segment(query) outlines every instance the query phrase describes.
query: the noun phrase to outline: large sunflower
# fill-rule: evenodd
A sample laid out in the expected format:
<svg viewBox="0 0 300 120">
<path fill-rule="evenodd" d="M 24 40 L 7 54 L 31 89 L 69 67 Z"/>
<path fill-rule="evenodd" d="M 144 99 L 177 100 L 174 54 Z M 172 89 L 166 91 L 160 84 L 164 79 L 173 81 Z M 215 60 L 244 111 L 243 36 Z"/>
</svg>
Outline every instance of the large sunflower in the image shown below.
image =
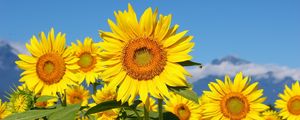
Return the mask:
<svg viewBox="0 0 300 120">
<path fill-rule="evenodd" d="M 173 94 L 171 94 L 171 96 L 167 102 L 166 100 L 166 105 L 164 105 L 165 110 L 171 112 L 177 116 L 180 120 L 201 120 L 201 110 L 200 105 L 179 95 Z"/>
<path fill-rule="evenodd" d="M 78 74 L 80 81 L 82 81 L 85 79 L 88 86 L 91 83 L 95 83 L 96 80 L 99 79 L 101 69 L 102 69 L 100 62 L 100 56 L 99 58 L 100 49 L 98 45 L 99 44 L 94 43 L 92 39 L 90 38 L 85 38 L 84 42 L 82 44 L 82 42 L 78 40 L 77 43 L 77 45 L 73 43 L 72 44 L 72 49 L 75 50 L 75 54 L 78 59 L 79 57 L 79 61 L 77 63 L 80 67 Z"/>
<path fill-rule="evenodd" d="M 291 89 L 286 85 L 285 84 L 285 89 L 283 93 L 284 94 L 279 94 L 279 97 L 282 99 L 276 100 L 275 105 L 276 108 L 280 109 L 279 115 L 283 117 L 283 119 L 292 120 L 299 120 L 300 118 L 300 88 L 298 80 L 297 82 L 293 84 Z"/>
<path fill-rule="evenodd" d="M 208 118 L 218 120 L 238 120 L 245 119 L 250 120 L 252 119 L 257 120 L 262 119 L 259 113 L 270 108 L 262 103 L 266 98 L 260 98 L 263 94 L 263 89 L 258 90 L 257 87 L 258 83 L 249 84 L 248 77 L 243 78 L 242 73 L 238 73 L 235 77 L 233 83 L 227 75 L 225 78 L 225 83 L 218 79 L 217 82 L 212 82 L 208 85 L 211 91 L 204 91 L 204 97 L 208 97 L 204 100 L 209 100 L 204 103 L 203 108 L 205 108 L 203 112 L 204 118 Z"/>
<path fill-rule="evenodd" d="M 0 101 L 0 120 L 5 118 L 6 117 L 12 113 L 8 110 L 7 102 L 6 104 L 6 102 L 2 102 L 1 98 Z"/>
<path fill-rule="evenodd" d="M 101 58 L 103 59 L 103 64 L 107 69 L 103 72 L 102 76 L 105 81 L 110 81 L 109 85 L 114 87 L 119 86 L 117 97 L 117 100 L 123 102 L 128 101 L 132 103 L 138 93 L 140 95 L 140 99 L 145 103 L 149 93 L 156 98 L 161 98 L 168 97 L 169 94 L 167 86 L 187 86 L 185 75 L 190 75 L 182 66 L 177 63 L 189 60 L 192 58 L 188 53 L 191 51 L 194 44 L 190 42 L 193 37 L 184 35 L 188 32 L 186 30 L 177 34 L 178 24 L 171 28 L 170 29 L 171 21 L 171 15 L 157 17 L 157 9 L 153 12 L 151 8 L 146 9 L 138 22 L 138 20 L 135 12 L 130 4 L 128 4 L 128 11 L 120 12 L 115 12 L 116 22 L 115 23 L 109 19 L 108 22 L 111 28 L 112 32 L 108 32 L 100 31 L 100 36 L 104 39 L 101 46 L 104 50 L 101 54 Z"/>
<path fill-rule="evenodd" d="M 54 28 L 49 33 L 47 38 L 44 32 L 40 33 L 39 37 L 40 43 L 34 35 L 31 39 L 31 44 L 25 44 L 31 55 L 19 54 L 18 57 L 22 60 L 16 61 L 16 63 L 20 69 L 26 70 L 21 74 L 20 82 L 25 82 L 26 86 L 32 91 L 36 93 L 41 92 L 41 95 L 54 95 L 58 92 L 63 92 L 64 89 L 66 89 L 68 84 L 74 84 L 78 82 L 78 78 L 72 73 L 80 67 L 76 64 L 79 58 L 76 58 L 72 55 L 73 53 L 71 49 L 66 47 L 66 43 L 65 34 L 58 33 L 56 37 L 54 35 Z"/>
</svg>

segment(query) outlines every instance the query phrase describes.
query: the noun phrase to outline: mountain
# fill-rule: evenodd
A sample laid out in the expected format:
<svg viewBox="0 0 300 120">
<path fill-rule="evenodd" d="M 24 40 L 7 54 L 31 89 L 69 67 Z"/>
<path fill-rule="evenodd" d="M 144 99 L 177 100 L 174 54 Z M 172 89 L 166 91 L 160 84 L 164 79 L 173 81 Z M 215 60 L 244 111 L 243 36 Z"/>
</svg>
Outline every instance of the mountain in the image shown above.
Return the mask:
<svg viewBox="0 0 300 120">
<path fill-rule="evenodd" d="M 14 48 L 9 44 L 3 41 L 0 41 L 0 80 L 0 99 L 5 100 L 6 100 L 5 96 L 6 96 L 5 92 L 9 92 L 10 88 L 14 87 L 14 85 L 18 85 L 19 83 L 18 81 L 21 70 L 18 69 L 15 63 L 16 60 L 18 60 L 17 53 L 19 53 L 17 49 Z"/>
<path fill-rule="evenodd" d="M 188 68 L 188 70 L 194 76 L 188 80 L 193 83 L 194 89 L 200 96 L 203 90 L 208 90 L 208 83 L 213 82 L 217 79 L 224 80 L 224 75 L 229 75 L 233 80 L 235 75 L 239 72 L 243 72 L 244 76 L 249 76 L 252 83 L 256 81 L 259 82 L 259 88 L 264 88 L 264 95 L 267 96 L 266 104 L 273 104 L 278 97 L 278 93 L 282 92 L 285 84 L 290 85 L 296 80 L 300 80 L 300 69 L 296 69 L 290 68 L 284 66 L 272 65 L 269 64 L 263 65 L 252 63 L 246 60 L 241 59 L 234 56 L 227 56 L 220 59 L 216 59 L 202 68 L 195 67 L 191 68 Z"/>
</svg>

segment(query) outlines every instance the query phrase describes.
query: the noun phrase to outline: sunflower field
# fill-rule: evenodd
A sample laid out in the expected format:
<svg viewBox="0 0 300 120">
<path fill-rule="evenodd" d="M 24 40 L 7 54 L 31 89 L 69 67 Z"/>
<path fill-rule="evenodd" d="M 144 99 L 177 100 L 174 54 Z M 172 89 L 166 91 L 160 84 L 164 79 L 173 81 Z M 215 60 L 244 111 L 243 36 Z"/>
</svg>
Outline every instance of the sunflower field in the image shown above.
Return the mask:
<svg viewBox="0 0 300 120">
<path fill-rule="evenodd" d="M 100 43 L 88 37 L 83 40 L 78 40 L 67 47 L 66 40 L 66 34 L 60 32 L 56 33 L 53 28 L 47 33 L 42 32 L 37 35 L 33 35 L 26 47 L 30 55 L 24 54 L 18 54 L 19 61 L 14 61 L 22 71 L 20 81 L 22 85 L 14 88 L 8 96 L 9 102 L 0 101 L 0 119 L 9 120 L 111 120 L 147 120 L 151 119 L 158 120 L 279 120 L 283 119 L 292 120 L 300 120 L 300 86 L 298 81 L 291 86 L 285 86 L 285 90 L 279 95 L 280 99 L 276 100 L 274 107 L 263 104 L 266 99 L 263 93 L 263 88 L 258 88 L 259 82 L 251 82 L 249 76 L 243 76 L 242 71 L 233 78 L 226 76 L 222 79 L 218 79 L 208 84 L 209 90 L 205 91 L 199 96 L 193 91 L 193 87 L 186 79 L 193 76 L 184 68 L 188 66 L 203 66 L 199 63 L 193 61 L 190 53 L 194 47 L 193 36 L 187 35 L 188 31 L 178 31 L 179 25 L 171 26 L 172 15 L 165 15 L 159 14 L 158 9 L 147 8 L 139 18 L 131 5 L 129 3 L 127 10 L 114 12 L 115 20 L 107 19 L 111 31 L 99 30 Z"/>
</svg>

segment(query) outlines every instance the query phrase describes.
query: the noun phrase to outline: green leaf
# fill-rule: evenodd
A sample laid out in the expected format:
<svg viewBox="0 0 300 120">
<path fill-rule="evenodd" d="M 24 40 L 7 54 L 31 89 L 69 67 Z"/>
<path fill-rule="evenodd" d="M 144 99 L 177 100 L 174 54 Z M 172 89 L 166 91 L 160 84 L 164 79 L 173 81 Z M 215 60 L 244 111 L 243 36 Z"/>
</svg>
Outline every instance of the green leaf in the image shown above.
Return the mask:
<svg viewBox="0 0 300 120">
<path fill-rule="evenodd" d="M 36 101 L 37 102 L 45 102 L 51 99 L 58 98 L 54 96 L 40 96 L 42 97 L 38 97 Z"/>
<path fill-rule="evenodd" d="M 4 119 L 5 120 L 32 120 L 44 117 L 49 115 L 54 112 L 55 109 L 50 109 L 52 110 L 32 110 L 20 113 L 16 113 L 9 116 Z"/>
<path fill-rule="evenodd" d="M 170 87 L 169 85 L 169 88 L 168 86 L 169 90 L 177 94 L 178 94 L 187 99 L 196 102 L 194 103 L 198 103 L 198 98 L 197 94 L 188 87 Z"/>
<path fill-rule="evenodd" d="M 200 68 L 202 68 L 202 64 L 200 63 L 195 62 L 188 60 L 189 61 L 179 62 L 180 65 L 185 66 L 200 66 Z"/>
<path fill-rule="evenodd" d="M 69 105 L 65 107 L 58 107 L 55 112 L 54 112 L 50 115 L 48 117 L 49 120 L 58 120 L 64 118 L 62 119 L 69 120 L 74 120 L 76 116 L 76 114 L 79 110 L 80 108 L 80 104 L 72 104 L 74 105 Z"/>
<path fill-rule="evenodd" d="M 163 119 L 166 120 L 179 120 L 179 118 L 174 114 L 170 112 L 164 112 L 163 115 Z"/>
<path fill-rule="evenodd" d="M 100 112 L 116 108 L 134 108 L 139 104 L 142 102 L 139 100 L 134 101 L 133 105 L 129 106 L 128 103 L 120 104 L 122 103 L 115 100 L 111 100 L 113 101 L 109 101 L 103 102 L 89 109 L 86 113 L 86 115 L 87 115 Z"/>
</svg>

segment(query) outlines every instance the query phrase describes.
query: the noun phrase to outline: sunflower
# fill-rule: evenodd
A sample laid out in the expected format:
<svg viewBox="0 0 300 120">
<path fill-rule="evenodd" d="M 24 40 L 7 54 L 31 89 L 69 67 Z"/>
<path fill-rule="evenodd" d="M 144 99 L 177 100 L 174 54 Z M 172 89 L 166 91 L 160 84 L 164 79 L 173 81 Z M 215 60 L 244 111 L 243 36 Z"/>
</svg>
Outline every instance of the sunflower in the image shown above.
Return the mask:
<svg viewBox="0 0 300 120">
<path fill-rule="evenodd" d="M 24 112 L 31 109 L 33 105 L 34 101 L 34 97 L 32 92 L 27 90 L 13 90 L 13 93 L 9 95 L 9 101 L 8 106 L 11 112 L 16 113 Z"/>
<path fill-rule="evenodd" d="M 100 104 L 100 103 L 112 100 L 116 100 L 116 89 L 114 88 L 112 88 L 106 85 L 105 85 L 100 89 L 102 90 L 97 90 L 95 95 L 92 95 L 92 97 L 95 103 L 90 105 L 91 107 L 97 105 L 95 104 Z M 110 109 L 112 110 L 107 110 L 103 112 L 100 112 L 95 114 L 97 118 L 97 120 L 115 120 L 118 116 L 120 110 L 118 109 Z"/>
<path fill-rule="evenodd" d="M 264 120 L 281 120 L 281 118 L 279 117 L 277 112 L 273 110 L 266 110 L 268 111 L 264 111 L 262 114 L 262 118 L 263 116 Z"/>
<path fill-rule="evenodd" d="M 169 96 L 169 94 L 167 86 L 187 86 L 185 75 L 191 76 L 179 63 L 185 61 L 193 59 L 188 53 L 192 50 L 194 43 L 191 43 L 193 36 L 185 36 L 187 31 L 177 33 L 178 25 L 170 28 L 171 22 L 171 15 L 157 17 L 158 12 L 156 9 L 153 13 L 152 8 L 146 9 L 138 22 L 138 20 L 135 12 L 130 4 L 128 4 L 128 11 L 120 12 L 115 12 L 116 22 L 115 23 L 109 19 L 108 22 L 112 31 L 110 32 L 100 31 L 100 37 L 104 40 L 101 43 L 101 47 L 103 48 L 103 52 L 101 52 L 101 58 L 106 69 L 103 72 L 102 76 L 104 81 L 110 81 L 109 85 L 114 87 L 119 86 L 117 96 L 117 100 L 123 103 L 127 101 L 132 104 L 138 93 L 144 104 L 149 93 L 156 98 L 164 98 Z"/>
<path fill-rule="evenodd" d="M 95 83 L 96 80 L 99 79 L 101 68 L 102 70 L 102 67 L 100 63 L 100 56 L 99 58 L 100 49 L 98 45 L 99 44 L 94 43 L 92 39 L 90 38 L 85 38 L 84 42 L 82 44 L 82 42 L 78 40 L 77 42 L 77 46 L 75 43 L 72 43 L 72 48 L 75 52 L 75 56 L 80 60 L 77 63 L 80 67 L 78 75 L 78 76 L 81 82 L 82 81 L 85 79 L 88 86 L 91 83 Z"/>
<path fill-rule="evenodd" d="M 70 86 L 66 91 L 66 96 L 67 104 L 76 104 L 81 103 L 81 106 L 87 106 L 88 104 L 89 95 L 89 91 L 87 90 L 82 86 Z"/>
<path fill-rule="evenodd" d="M 19 54 L 18 57 L 21 59 L 15 63 L 22 69 L 25 71 L 21 75 L 20 82 L 25 82 L 26 86 L 32 91 L 36 94 L 41 92 L 41 95 L 54 95 L 58 92 L 63 92 L 64 89 L 66 89 L 68 84 L 74 84 L 78 82 L 77 78 L 74 74 L 75 70 L 79 69 L 79 66 L 76 64 L 79 58 L 76 58 L 72 55 L 73 53 L 71 49 L 66 47 L 66 43 L 65 34 L 58 33 L 56 37 L 54 35 L 54 28 L 49 33 L 47 38 L 44 32 L 40 33 L 39 37 L 40 43 L 34 35 L 31 39 L 31 43 L 26 45 L 26 47 L 32 55 Z"/>
<path fill-rule="evenodd" d="M 146 108 L 150 109 L 147 111 L 152 111 L 157 112 L 158 106 L 156 103 L 156 100 L 151 97 L 149 98 L 149 102 L 148 104 L 148 100 L 146 101 L 146 105 L 149 104 L 149 105 L 150 106 Z M 143 108 L 144 108 L 144 104 L 142 103 L 141 102 L 138 106 L 138 107 Z"/>
<path fill-rule="evenodd" d="M 7 102 L 6 104 L 6 102 L 2 102 L 1 98 L 0 101 L 0 120 L 5 118 L 6 117 L 12 113 L 8 110 Z"/>
<path fill-rule="evenodd" d="M 171 112 L 177 116 L 180 120 L 199 120 L 201 117 L 201 110 L 200 105 L 183 97 L 179 95 L 173 94 L 171 92 L 169 99 L 164 106 L 165 110 Z"/>
<path fill-rule="evenodd" d="M 203 91 L 207 101 L 203 104 L 203 108 L 205 108 L 203 112 L 204 118 L 218 119 L 222 120 L 223 119 L 239 120 L 244 119 L 252 119 L 256 120 L 259 119 L 263 119 L 259 116 L 261 112 L 266 110 L 270 107 L 262 103 L 267 98 L 262 98 L 263 93 L 263 89 L 258 90 L 257 88 L 258 82 L 252 83 L 254 84 L 249 84 L 248 77 L 243 78 L 242 73 L 238 73 L 235 77 L 233 83 L 227 75 L 225 78 L 225 83 L 218 79 L 217 82 L 212 82 L 208 85 L 211 91 Z"/>
<path fill-rule="evenodd" d="M 280 109 L 279 115 L 283 117 L 283 119 L 292 120 L 299 120 L 300 116 L 300 88 L 298 80 L 297 82 L 293 84 L 291 89 L 286 85 L 285 84 L 285 89 L 283 94 L 279 94 L 278 96 L 282 99 L 276 100 L 275 105 L 276 108 Z"/>
</svg>

